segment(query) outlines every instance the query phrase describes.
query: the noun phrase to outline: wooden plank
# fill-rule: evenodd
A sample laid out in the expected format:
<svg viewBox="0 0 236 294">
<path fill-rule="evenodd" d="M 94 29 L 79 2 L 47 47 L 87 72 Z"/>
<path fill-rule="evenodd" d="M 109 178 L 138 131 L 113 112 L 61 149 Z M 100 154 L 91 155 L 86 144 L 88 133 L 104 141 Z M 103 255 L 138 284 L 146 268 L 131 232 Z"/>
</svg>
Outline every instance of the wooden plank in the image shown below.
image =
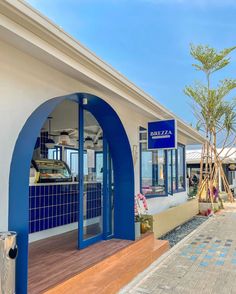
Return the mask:
<svg viewBox="0 0 236 294">
<path fill-rule="evenodd" d="M 30 244 L 29 265 L 29 293 L 35 294 L 42 293 L 52 294 L 61 293 L 83 293 L 115 293 L 122 287 L 134 278 L 140 272 L 148 266 L 158 257 L 169 249 L 169 241 L 155 240 L 153 233 L 148 233 L 140 239 L 136 241 L 120 240 L 114 239 L 100 242 L 82 250 L 76 250 L 76 231 Z"/>
<path fill-rule="evenodd" d="M 33 294 L 42 293 L 46 290 L 68 279 L 81 272 L 109 256 L 115 253 L 130 244 L 133 241 L 123 240 L 118 240 L 114 239 L 107 241 L 103 241 L 82 250 L 77 250 L 77 231 L 74 231 L 42 240 L 30 244 L 29 249 L 29 263 L 28 286 L 28 292 Z"/>
<path fill-rule="evenodd" d="M 146 268 L 158 257 L 169 249 L 169 245 L 168 241 L 163 241 L 155 240 L 153 234 L 146 236 L 138 241 L 134 242 L 118 252 L 79 274 L 46 292 L 46 294 L 55 294 L 59 293 L 61 294 L 72 293 L 88 294 L 101 293 L 108 294 L 117 293 L 120 289 L 134 278 L 138 274 Z"/>
</svg>

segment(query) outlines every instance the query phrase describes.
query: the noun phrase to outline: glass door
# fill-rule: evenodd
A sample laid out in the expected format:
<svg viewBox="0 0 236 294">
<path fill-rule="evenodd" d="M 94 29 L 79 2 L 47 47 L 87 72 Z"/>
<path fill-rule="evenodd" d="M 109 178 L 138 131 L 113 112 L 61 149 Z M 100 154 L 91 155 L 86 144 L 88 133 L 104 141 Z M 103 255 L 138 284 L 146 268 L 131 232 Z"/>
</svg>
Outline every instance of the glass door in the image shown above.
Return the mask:
<svg viewBox="0 0 236 294">
<path fill-rule="evenodd" d="M 115 190 L 114 179 L 113 164 L 109 150 L 108 151 L 107 156 L 108 154 L 108 160 L 107 164 L 108 168 L 107 173 L 108 177 L 107 186 L 108 187 L 107 200 L 108 213 L 107 220 L 108 227 L 107 231 L 106 238 L 112 238 L 114 234 L 114 194 Z"/>
<path fill-rule="evenodd" d="M 112 161 L 108 144 L 105 138 L 103 138 L 103 169 L 104 173 L 103 180 L 103 192 L 104 206 L 103 221 L 104 225 L 103 230 L 103 239 L 109 239 L 113 237 L 114 233 L 114 180 L 113 165 Z"/>
<path fill-rule="evenodd" d="M 110 164 L 109 157 L 108 146 L 106 141 L 103 136 L 103 132 L 101 127 L 93 115 L 89 111 L 85 110 L 84 111 L 80 105 L 79 126 L 79 164 L 80 168 L 79 183 L 80 188 L 79 207 L 79 248 L 84 248 L 103 239 L 105 239 L 112 234 L 111 221 L 111 211 L 110 188 L 111 180 L 109 164 Z"/>
</svg>

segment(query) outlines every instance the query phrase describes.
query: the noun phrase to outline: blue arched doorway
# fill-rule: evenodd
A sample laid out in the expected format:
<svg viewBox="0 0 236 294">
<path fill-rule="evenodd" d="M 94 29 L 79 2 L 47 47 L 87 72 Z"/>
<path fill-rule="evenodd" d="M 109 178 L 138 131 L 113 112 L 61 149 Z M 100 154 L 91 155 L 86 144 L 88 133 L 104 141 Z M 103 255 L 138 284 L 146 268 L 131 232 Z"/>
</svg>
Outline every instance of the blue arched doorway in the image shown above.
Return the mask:
<svg viewBox="0 0 236 294">
<path fill-rule="evenodd" d="M 83 109 L 92 113 L 101 126 L 108 142 L 113 163 L 115 188 L 114 203 L 114 238 L 134 240 L 134 173 L 131 149 L 125 130 L 117 114 L 110 105 L 100 98 L 90 94 L 74 94 L 66 96 L 54 98 L 46 102 L 37 108 L 28 119 L 20 133 L 15 146 L 12 159 L 9 182 L 9 230 L 15 230 L 18 234 L 18 243 L 19 253 L 17 261 L 17 266 L 16 287 L 17 293 L 27 293 L 28 246 L 28 231 L 29 205 L 28 201 L 29 169 L 35 142 L 42 126 L 50 113 L 62 102 L 67 99 L 77 102 L 81 105 Z M 83 104 L 83 98 L 87 98 L 87 103 Z"/>
</svg>

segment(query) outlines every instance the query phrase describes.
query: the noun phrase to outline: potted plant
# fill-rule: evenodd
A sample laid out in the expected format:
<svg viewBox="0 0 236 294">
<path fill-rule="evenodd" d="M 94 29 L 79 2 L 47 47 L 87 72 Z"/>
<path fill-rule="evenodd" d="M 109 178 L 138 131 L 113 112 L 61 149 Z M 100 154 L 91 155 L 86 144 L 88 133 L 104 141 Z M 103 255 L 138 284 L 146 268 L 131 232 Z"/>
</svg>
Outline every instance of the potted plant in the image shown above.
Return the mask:
<svg viewBox="0 0 236 294">
<path fill-rule="evenodd" d="M 207 198 L 203 199 L 199 202 L 199 210 L 202 215 L 204 215 L 208 216 L 217 211 L 221 208 L 221 204 L 219 200 L 219 192 L 218 190 L 214 185 L 211 192 L 209 188 L 207 194 Z M 212 197 L 209 196 L 211 196 L 210 193 L 212 193 Z"/>
<path fill-rule="evenodd" d="M 147 202 L 145 195 L 144 195 L 140 193 L 135 196 L 135 237 L 136 239 L 140 237 L 140 233 L 144 233 L 148 231 L 151 227 L 147 218 L 146 220 L 144 216 L 147 214 L 148 209 Z"/>
<path fill-rule="evenodd" d="M 135 239 L 139 239 L 141 235 L 141 222 L 140 220 L 141 216 L 137 215 L 135 215 Z"/>
</svg>

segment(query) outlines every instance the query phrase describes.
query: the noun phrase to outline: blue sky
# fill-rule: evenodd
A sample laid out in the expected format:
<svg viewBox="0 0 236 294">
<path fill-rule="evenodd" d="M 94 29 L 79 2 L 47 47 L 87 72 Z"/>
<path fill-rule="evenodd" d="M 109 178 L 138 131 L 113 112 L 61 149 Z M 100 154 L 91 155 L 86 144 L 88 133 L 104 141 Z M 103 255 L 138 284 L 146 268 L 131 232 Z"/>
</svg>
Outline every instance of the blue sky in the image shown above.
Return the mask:
<svg viewBox="0 0 236 294">
<path fill-rule="evenodd" d="M 183 94 L 183 88 L 187 85 L 192 84 L 194 80 L 203 80 L 203 75 L 193 69 L 191 65 L 193 61 L 189 54 L 189 44 L 207 44 L 219 49 L 236 45 L 236 0 L 66 0 L 27 0 L 30 4 L 43 13 L 104 60 L 123 74 L 129 79 L 187 122 L 194 122 L 191 106 L 191 100 Z M 232 53 L 232 65 L 213 76 L 215 80 L 227 77 L 236 77 L 236 53 Z"/>
</svg>

